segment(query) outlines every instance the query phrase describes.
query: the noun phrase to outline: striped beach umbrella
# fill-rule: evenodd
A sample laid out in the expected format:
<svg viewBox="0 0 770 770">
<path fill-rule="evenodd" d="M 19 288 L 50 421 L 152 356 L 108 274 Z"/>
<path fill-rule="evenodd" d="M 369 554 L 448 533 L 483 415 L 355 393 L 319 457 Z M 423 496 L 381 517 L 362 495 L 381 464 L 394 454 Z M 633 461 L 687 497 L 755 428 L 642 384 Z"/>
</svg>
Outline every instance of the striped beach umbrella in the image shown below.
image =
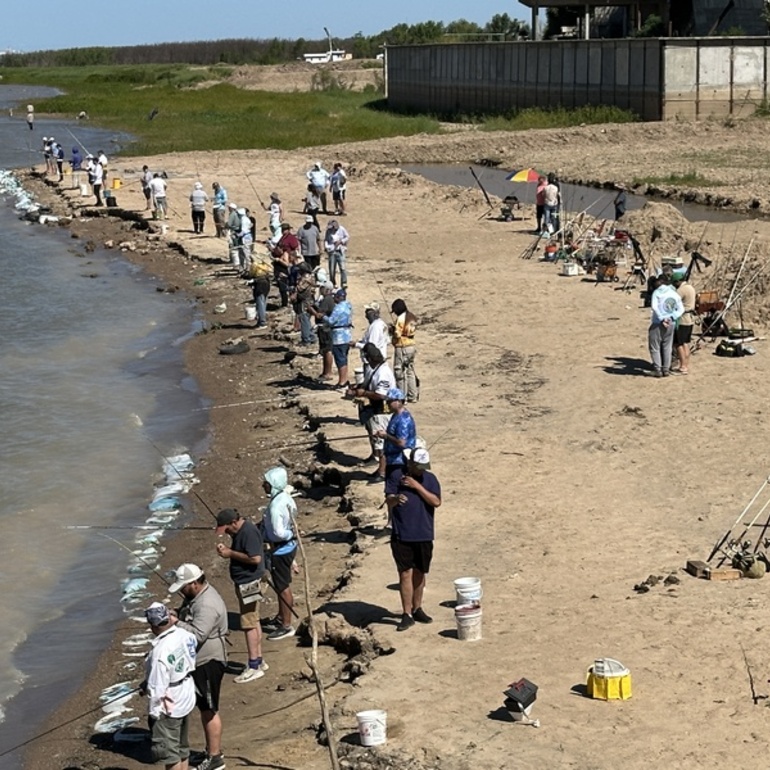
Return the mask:
<svg viewBox="0 0 770 770">
<path fill-rule="evenodd" d="M 540 177 L 545 175 L 532 168 L 523 169 L 511 171 L 505 178 L 507 181 L 516 182 L 537 182 Z"/>
</svg>

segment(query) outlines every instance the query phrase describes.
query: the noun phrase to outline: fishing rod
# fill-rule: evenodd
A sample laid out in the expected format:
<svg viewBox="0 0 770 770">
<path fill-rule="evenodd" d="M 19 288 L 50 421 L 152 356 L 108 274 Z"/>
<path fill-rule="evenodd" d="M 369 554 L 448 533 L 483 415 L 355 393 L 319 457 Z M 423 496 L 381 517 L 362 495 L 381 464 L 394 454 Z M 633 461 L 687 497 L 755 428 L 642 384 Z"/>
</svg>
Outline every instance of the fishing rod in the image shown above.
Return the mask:
<svg viewBox="0 0 770 770">
<path fill-rule="evenodd" d="M 474 179 L 481 190 L 491 211 L 495 206 L 493 205 L 489 196 L 472 166 L 469 166 L 469 169 Z"/>
<path fill-rule="evenodd" d="M 155 525 L 145 524 L 143 525 L 62 525 L 63 529 L 76 530 L 108 530 L 145 531 L 162 530 L 163 532 L 172 531 L 184 531 L 188 530 L 207 531 L 212 531 L 212 527 L 196 526 L 166 527 Z"/>
<path fill-rule="evenodd" d="M 143 558 L 130 549 L 130 548 L 116 539 L 102 532 L 97 532 L 98 535 L 111 541 L 129 553 L 132 557 L 138 560 L 153 573 L 158 576 L 167 587 L 169 587 L 173 584 L 160 572 L 158 567 L 152 565 Z"/>
<path fill-rule="evenodd" d="M 71 718 L 22 742 L 0 752 L 0 757 L 10 754 L 62 728 L 72 724 L 80 719 L 108 706 L 117 701 L 125 699 L 129 695 L 139 692 L 142 687 L 138 686 L 109 700 L 96 707 Z"/>
<path fill-rule="evenodd" d="M 264 203 L 244 167 L 242 163 L 240 163 L 243 174 L 249 183 L 256 196 L 258 201 L 264 210 L 267 210 Z"/>
<path fill-rule="evenodd" d="M 145 433 L 141 433 L 147 441 L 156 451 L 169 467 L 171 467 L 182 481 L 189 481 L 169 460 L 152 440 Z M 216 515 L 203 498 L 197 493 L 192 485 L 191 485 L 189 490 L 201 503 L 216 521 Z"/>
</svg>

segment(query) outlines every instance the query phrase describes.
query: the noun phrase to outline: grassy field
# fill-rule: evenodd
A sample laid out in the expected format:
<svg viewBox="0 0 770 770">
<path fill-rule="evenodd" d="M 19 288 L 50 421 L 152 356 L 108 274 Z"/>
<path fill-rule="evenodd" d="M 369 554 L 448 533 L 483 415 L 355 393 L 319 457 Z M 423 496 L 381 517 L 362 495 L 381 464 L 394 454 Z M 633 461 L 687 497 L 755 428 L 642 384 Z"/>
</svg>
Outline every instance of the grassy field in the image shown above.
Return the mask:
<svg viewBox="0 0 770 770">
<path fill-rule="evenodd" d="M 124 155 L 151 155 L 177 151 L 267 148 L 288 150 L 300 147 L 443 131 L 438 117 L 426 115 L 402 115 L 389 112 L 376 92 L 355 92 L 339 87 L 334 77 L 318 91 L 287 93 L 242 90 L 225 83 L 202 86 L 228 77 L 230 67 L 201 67 L 145 65 L 141 66 L 49 68 L 44 69 L 0 68 L 3 84 L 47 85 L 62 90 L 65 95 L 35 102 L 37 112 L 74 116 L 85 110 L 93 122 L 106 128 L 128 132 L 138 139 L 122 151 Z M 578 110 L 525 110 L 507 117 L 465 119 L 485 130 L 515 130 L 579 125 L 585 123 L 633 121 L 632 114 L 609 108 L 586 108 Z"/>
</svg>

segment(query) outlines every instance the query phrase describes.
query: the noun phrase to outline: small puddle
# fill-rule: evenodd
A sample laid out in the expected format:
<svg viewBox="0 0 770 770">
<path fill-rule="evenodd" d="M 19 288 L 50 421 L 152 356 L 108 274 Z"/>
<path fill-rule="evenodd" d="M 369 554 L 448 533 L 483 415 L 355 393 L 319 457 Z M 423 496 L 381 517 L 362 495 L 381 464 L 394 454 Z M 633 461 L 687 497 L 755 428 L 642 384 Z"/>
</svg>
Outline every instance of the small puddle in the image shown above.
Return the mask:
<svg viewBox="0 0 770 770">
<path fill-rule="evenodd" d="M 446 164 L 404 165 L 400 167 L 405 171 L 419 175 L 435 183 L 464 187 L 479 187 L 470 170 L 473 169 L 487 192 L 502 198 L 509 194 L 517 196 L 522 206 L 534 206 L 536 183 L 514 183 L 505 180 L 509 170 L 477 166 Z M 761 218 L 761 216 L 711 208 L 699 204 L 642 196 L 627 192 L 627 211 L 640 210 L 650 199 L 671 204 L 690 222 L 732 223 Z M 566 210 L 573 212 L 585 211 L 596 218 L 613 217 L 613 202 L 616 191 L 561 182 L 562 197 Z"/>
</svg>

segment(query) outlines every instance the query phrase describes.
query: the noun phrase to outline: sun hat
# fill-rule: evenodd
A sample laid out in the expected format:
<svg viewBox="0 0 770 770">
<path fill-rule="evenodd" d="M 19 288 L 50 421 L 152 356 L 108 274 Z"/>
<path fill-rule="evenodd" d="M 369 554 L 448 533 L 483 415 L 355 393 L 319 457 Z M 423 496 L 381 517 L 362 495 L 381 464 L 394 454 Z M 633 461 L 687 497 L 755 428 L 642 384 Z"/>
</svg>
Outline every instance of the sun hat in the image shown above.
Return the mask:
<svg viewBox="0 0 770 770">
<path fill-rule="evenodd" d="M 386 395 L 385 401 L 404 401 L 404 393 L 398 388 L 394 387 L 389 389 Z"/>
<path fill-rule="evenodd" d="M 159 602 L 153 602 L 145 611 L 145 618 L 151 626 L 156 627 L 166 625 L 170 619 L 168 608 L 163 604 Z"/>
<path fill-rule="evenodd" d="M 199 579 L 204 574 L 200 567 L 191 563 L 186 563 L 179 566 L 175 571 L 175 580 L 169 587 L 169 593 L 177 593 L 182 587 Z"/>
<path fill-rule="evenodd" d="M 378 302 L 374 301 L 364 305 L 364 310 L 367 311 L 371 310 L 372 311 L 378 312 L 380 311 L 380 307 Z"/>
<path fill-rule="evenodd" d="M 291 225 L 287 222 L 285 222 L 281 224 L 281 229 L 283 230 L 287 230 L 291 229 Z"/>
<path fill-rule="evenodd" d="M 194 189 L 203 189 L 203 187 L 202 183 L 198 182 L 197 181 L 194 185 Z"/>
<path fill-rule="evenodd" d="M 308 223 L 312 223 L 314 222 L 314 218 L 312 216 L 308 215 L 305 218 L 305 222 Z"/>
<path fill-rule="evenodd" d="M 225 527 L 232 524 L 240 518 L 240 515 L 237 510 L 228 508 L 220 511 L 217 515 L 216 522 L 217 524 L 216 531 L 221 534 Z"/>
<path fill-rule="evenodd" d="M 279 200 L 279 196 L 276 192 L 272 192 L 269 197 L 273 200 Z"/>
<path fill-rule="evenodd" d="M 231 202 L 227 205 L 229 205 L 229 208 L 236 210 L 238 208 L 236 203 L 235 202 Z"/>
<path fill-rule="evenodd" d="M 424 448 L 416 448 L 411 451 L 408 459 L 413 464 L 421 469 L 425 470 L 430 468 L 430 458 L 428 450 Z"/>
</svg>

